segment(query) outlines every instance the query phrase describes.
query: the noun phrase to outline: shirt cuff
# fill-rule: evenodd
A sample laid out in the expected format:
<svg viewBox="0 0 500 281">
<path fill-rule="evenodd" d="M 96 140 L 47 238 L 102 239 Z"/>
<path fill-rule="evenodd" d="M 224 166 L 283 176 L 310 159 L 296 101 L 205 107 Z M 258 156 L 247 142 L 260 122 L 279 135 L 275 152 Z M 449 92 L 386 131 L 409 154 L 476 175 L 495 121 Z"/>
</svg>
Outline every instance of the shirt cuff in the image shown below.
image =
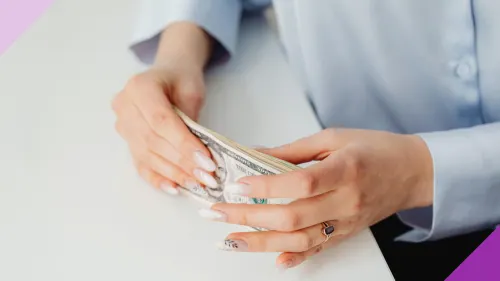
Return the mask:
<svg viewBox="0 0 500 281">
<path fill-rule="evenodd" d="M 431 207 L 421 208 L 403 211 L 397 214 L 402 222 L 414 229 L 398 237 L 396 241 L 418 242 L 438 240 L 483 229 L 493 228 L 500 223 L 500 122 L 466 129 L 460 129 L 441 132 L 419 134 L 426 143 L 432 156 L 434 168 L 434 201 Z"/>
<path fill-rule="evenodd" d="M 217 60 L 224 56 L 229 56 L 233 54 L 236 46 L 239 23 L 242 8 L 240 0 L 171 0 L 167 1 L 147 0 L 142 1 L 140 14 L 137 25 L 130 44 L 130 49 L 141 62 L 147 64 L 153 64 L 158 46 L 161 32 L 169 25 L 175 22 L 182 21 L 188 21 L 196 24 L 202 28 L 213 37 L 216 42 L 211 60 Z"/>
</svg>

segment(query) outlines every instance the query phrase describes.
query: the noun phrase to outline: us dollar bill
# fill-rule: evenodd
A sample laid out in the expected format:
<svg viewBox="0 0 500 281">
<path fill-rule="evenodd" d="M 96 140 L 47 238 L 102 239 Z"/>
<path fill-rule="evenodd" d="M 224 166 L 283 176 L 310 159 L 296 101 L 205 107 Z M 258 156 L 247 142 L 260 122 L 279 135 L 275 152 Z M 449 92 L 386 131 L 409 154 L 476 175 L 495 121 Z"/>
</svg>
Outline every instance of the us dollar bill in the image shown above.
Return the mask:
<svg viewBox="0 0 500 281">
<path fill-rule="evenodd" d="M 208 148 L 217 167 L 214 173 L 215 178 L 218 184 L 215 188 L 203 185 L 199 183 L 195 186 L 188 187 L 180 186 L 186 191 L 197 199 L 209 204 L 218 203 L 234 203 L 257 204 L 287 204 L 291 202 L 291 199 L 283 198 L 254 198 L 236 195 L 225 192 L 225 185 L 237 182 L 241 177 L 260 175 L 272 175 L 281 173 L 298 168 L 289 163 L 284 163 L 282 160 L 276 159 L 245 147 L 229 139 L 198 124 L 190 119 L 176 108 L 177 113 L 181 118 L 193 134 Z M 253 228 L 257 230 L 263 229 Z"/>
</svg>

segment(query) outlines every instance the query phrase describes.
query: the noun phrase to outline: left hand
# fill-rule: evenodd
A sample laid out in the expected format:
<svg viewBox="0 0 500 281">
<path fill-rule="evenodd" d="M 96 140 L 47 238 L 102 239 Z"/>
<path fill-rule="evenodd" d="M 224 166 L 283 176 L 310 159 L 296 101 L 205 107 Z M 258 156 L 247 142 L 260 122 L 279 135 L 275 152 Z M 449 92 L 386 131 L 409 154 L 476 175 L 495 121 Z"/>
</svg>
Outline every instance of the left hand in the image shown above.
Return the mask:
<svg viewBox="0 0 500 281">
<path fill-rule="evenodd" d="M 316 134 L 277 148 L 269 149 L 260 149 L 260 151 L 295 164 L 319 160 L 319 162 L 300 170 L 276 175 L 243 177 L 236 184 L 226 187 L 227 191 L 254 198 L 293 198 L 294 202 L 284 205 L 264 205 L 219 203 L 201 213 L 216 220 L 234 224 L 265 228 L 270 231 L 231 233 L 221 245 L 224 250 L 255 252 L 283 252 L 277 259 L 276 263 L 281 268 L 288 268 L 296 266 L 326 247 L 332 246 L 389 216 L 402 210 L 432 205 L 433 195 L 433 170 L 430 152 L 422 139 L 414 135 L 402 135 L 379 131 L 347 129 L 326 129 Z M 334 230 L 330 238 L 325 242 L 322 222 L 327 222 Z"/>
</svg>

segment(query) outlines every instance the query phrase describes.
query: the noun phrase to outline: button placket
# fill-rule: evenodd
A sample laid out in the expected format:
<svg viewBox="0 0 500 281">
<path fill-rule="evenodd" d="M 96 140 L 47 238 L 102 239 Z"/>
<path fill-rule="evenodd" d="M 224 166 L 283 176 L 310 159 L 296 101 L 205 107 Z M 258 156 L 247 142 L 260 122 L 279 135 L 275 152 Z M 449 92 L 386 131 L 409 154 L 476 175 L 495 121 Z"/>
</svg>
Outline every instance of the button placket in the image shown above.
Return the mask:
<svg viewBox="0 0 500 281">
<path fill-rule="evenodd" d="M 471 68 L 469 64 L 467 63 L 459 63 L 456 69 L 456 74 L 461 78 L 465 79 L 469 77 L 470 76 Z"/>
<path fill-rule="evenodd" d="M 473 59 L 469 57 L 465 57 L 467 58 L 464 58 L 456 64 L 455 69 L 455 74 L 460 78 L 464 80 L 470 80 L 474 78 L 476 74 L 476 68 L 475 63 Z"/>
</svg>

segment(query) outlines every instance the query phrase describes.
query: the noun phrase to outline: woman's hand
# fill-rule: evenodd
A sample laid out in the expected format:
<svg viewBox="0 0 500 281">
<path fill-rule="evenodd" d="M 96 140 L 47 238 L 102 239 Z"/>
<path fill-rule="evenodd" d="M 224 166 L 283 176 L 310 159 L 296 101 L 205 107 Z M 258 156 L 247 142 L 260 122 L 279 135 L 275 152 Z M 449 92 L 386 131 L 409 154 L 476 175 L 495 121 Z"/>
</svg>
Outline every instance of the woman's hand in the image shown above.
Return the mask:
<svg viewBox="0 0 500 281">
<path fill-rule="evenodd" d="M 177 184 L 187 187 L 194 187 L 201 183 L 208 186 L 216 186 L 217 184 L 211 173 L 216 167 L 207 149 L 188 129 L 171 107 L 175 105 L 192 119 L 196 121 L 204 100 L 204 80 L 203 73 L 204 67 L 210 55 L 213 42 L 210 36 L 199 27 L 192 23 L 186 22 L 177 22 L 169 26 L 162 32 L 154 64 L 152 68 L 131 78 L 123 89 L 114 99 L 112 105 L 117 117 L 116 129 L 128 144 L 134 160 L 135 165 L 140 175 L 150 184 L 171 194 L 178 194 Z"/>
<path fill-rule="evenodd" d="M 200 213 L 204 216 L 229 223 L 266 228 L 270 231 L 255 232 L 231 233 L 221 245 L 224 250 L 259 252 L 283 252 L 277 259 L 278 267 L 287 268 L 296 266 L 326 247 L 332 246 L 387 217 L 401 210 L 431 205 L 433 196 L 433 170 L 431 156 L 425 143 L 417 136 L 395 134 L 370 130 L 328 129 L 314 135 L 278 148 L 260 150 L 263 152 L 296 164 L 319 160 L 319 162 L 300 170 L 279 175 L 246 177 L 239 180 L 236 184 L 226 187 L 227 192 L 258 198 L 291 198 L 297 200 L 285 205 L 216 204 Z M 327 233 L 332 232 L 329 240 L 325 242 L 324 227 L 323 222 L 328 223 Z"/>
<path fill-rule="evenodd" d="M 113 108 L 117 116 L 116 129 L 128 144 L 134 160 L 135 165 L 141 177 L 154 186 L 172 194 L 178 194 L 177 185 L 189 187 L 195 185 L 199 182 L 209 186 L 216 185 L 215 179 L 209 173 L 214 171 L 216 166 L 211 159 L 209 151 L 188 129 L 183 122 L 172 109 L 173 104 L 196 121 L 204 99 L 204 91 L 203 74 L 201 68 L 191 67 L 187 64 L 181 64 L 172 63 L 155 66 L 143 73 L 137 75 L 131 79 L 113 101 Z"/>
</svg>

